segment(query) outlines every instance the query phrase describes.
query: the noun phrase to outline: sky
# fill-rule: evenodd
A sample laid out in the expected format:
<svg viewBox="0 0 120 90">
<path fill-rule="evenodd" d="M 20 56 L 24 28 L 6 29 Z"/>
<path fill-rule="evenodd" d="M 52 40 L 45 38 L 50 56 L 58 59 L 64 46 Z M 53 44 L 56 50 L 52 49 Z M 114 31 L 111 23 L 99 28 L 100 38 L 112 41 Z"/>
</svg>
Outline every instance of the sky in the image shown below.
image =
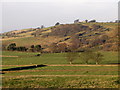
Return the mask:
<svg viewBox="0 0 120 90">
<path fill-rule="evenodd" d="M 94 19 L 100 22 L 103 22 L 114 21 L 118 19 L 118 1 L 120 0 L 1 0 L 0 7 L 0 21 L 2 18 L 2 22 L 0 22 L 0 26 L 3 28 L 0 27 L 1 31 L 0 33 L 14 30 L 17 30 L 29 28 L 34 28 L 44 25 L 45 27 L 54 26 L 56 22 L 60 22 L 61 24 L 72 23 L 74 22 L 74 20 L 78 19 L 81 21 Z"/>
</svg>

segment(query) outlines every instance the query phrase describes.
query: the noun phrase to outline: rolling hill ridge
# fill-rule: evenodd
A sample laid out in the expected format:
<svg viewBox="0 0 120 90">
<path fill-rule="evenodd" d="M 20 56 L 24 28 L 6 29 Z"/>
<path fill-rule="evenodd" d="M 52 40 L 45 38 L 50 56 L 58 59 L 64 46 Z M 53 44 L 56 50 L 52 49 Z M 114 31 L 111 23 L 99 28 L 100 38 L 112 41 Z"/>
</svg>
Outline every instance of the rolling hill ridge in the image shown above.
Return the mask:
<svg viewBox="0 0 120 90">
<path fill-rule="evenodd" d="M 74 46 L 77 47 L 77 51 L 84 50 L 82 49 L 94 48 L 102 50 L 113 51 L 117 51 L 118 49 L 118 23 L 76 23 L 72 24 L 62 24 L 46 28 L 32 28 L 20 30 L 17 30 L 4 33 L 1 34 L 2 40 L 3 50 L 8 44 L 12 43 L 16 43 L 18 47 L 19 46 L 24 46 L 28 48 L 32 45 L 40 45 L 43 47 L 43 51 L 51 51 L 51 46 L 56 45 L 54 44 L 59 45 L 63 44 L 67 46 L 67 47 L 72 45 L 72 43 L 76 44 L 78 46 Z"/>
</svg>

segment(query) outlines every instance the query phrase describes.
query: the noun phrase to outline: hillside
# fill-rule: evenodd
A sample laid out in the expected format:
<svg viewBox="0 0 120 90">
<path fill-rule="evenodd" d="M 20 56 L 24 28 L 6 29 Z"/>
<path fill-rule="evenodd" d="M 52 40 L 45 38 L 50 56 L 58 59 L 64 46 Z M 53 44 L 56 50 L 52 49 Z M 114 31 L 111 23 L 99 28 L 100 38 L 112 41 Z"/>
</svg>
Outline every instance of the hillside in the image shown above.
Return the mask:
<svg viewBox="0 0 120 90">
<path fill-rule="evenodd" d="M 64 43 L 68 46 L 67 47 L 71 45 L 71 43 L 79 44 L 77 48 L 78 51 L 82 49 L 95 48 L 102 50 L 112 51 L 116 51 L 117 49 L 118 35 L 117 30 L 118 32 L 118 24 L 116 23 L 77 23 L 73 24 L 63 24 L 50 27 L 41 29 L 39 28 L 33 28 L 20 30 L 12 31 L 4 33 L 3 32 L 1 36 L 2 38 L 2 45 L 4 50 L 6 46 L 11 43 L 16 43 L 18 47 L 19 46 L 24 46 L 28 48 L 32 45 L 36 45 L 40 44 L 43 48 L 43 51 L 50 51 L 51 49 L 51 45 L 55 44 L 58 45 Z"/>
</svg>

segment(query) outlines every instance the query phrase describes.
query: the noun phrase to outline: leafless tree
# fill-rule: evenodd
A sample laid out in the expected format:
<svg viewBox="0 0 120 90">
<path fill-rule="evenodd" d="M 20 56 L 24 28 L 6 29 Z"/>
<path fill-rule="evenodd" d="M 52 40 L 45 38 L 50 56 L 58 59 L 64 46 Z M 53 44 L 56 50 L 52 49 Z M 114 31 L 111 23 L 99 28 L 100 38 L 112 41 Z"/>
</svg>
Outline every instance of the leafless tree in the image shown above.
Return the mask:
<svg viewBox="0 0 120 90">
<path fill-rule="evenodd" d="M 95 64 L 98 64 L 102 61 L 104 56 L 99 52 L 95 52 L 93 60 L 97 63 Z"/>
<path fill-rule="evenodd" d="M 78 52 L 67 52 L 66 54 L 66 58 L 69 63 L 72 64 L 73 61 L 78 58 L 79 55 Z"/>
<path fill-rule="evenodd" d="M 88 50 L 89 51 L 82 52 L 80 55 L 80 59 L 82 59 L 86 64 L 90 63 L 88 62 L 93 59 L 94 55 L 94 53 L 92 51 Z"/>
</svg>

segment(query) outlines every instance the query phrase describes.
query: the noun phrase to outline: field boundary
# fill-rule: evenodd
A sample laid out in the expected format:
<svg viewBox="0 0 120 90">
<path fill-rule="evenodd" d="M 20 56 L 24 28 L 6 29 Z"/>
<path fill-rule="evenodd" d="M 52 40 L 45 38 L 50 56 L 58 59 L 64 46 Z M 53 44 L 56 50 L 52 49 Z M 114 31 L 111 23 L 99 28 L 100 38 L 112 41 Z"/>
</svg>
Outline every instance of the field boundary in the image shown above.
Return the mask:
<svg viewBox="0 0 120 90">
<path fill-rule="evenodd" d="M 120 66 L 120 65 L 116 64 L 112 64 L 100 65 L 89 65 L 91 64 L 87 65 L 85 64 L 81 64 L 73 65 L 68 64 L 64 65 L 46 65 L 49 66 Z"/>
<path fill-rule="evenodd" d="M 76 77 L 77 76 L 77 77 L 81 77 L 81 76 L 83 77 L 84 76 L 86 77 L 87 76 L 87 77 L 89 76 L 89 77 L 120 77 L 119 75 L 19 75 L 19 76 L 2 76 L 2 77 L 7 77 L 7 78 L 26 78 L 26 77 Z M 1 77 L 1 76 L 0 77 Z"/>
<path fill-rule="evenodd" d="M 95 71 L 93 72 L 101 71 L 105 72 L 106 71 L 120 71 L 120 70 L 113 70 L 109 69 L 105 70 L 93 70 L 87 69 L 84 69 L 80 70 L 22 70 L 10 71 L 1 71 L 6 73 L 13 72 L 41 72 L 39 71 L 44 72 L 44 71 L 47 72 L 57 72 L 64 71 L 62 72 L 69 71 Z"/>
<path fill-rule="evenodd" d="M 44 64 L 47 66 L 120 66 L 120 64 L 106 64 L 102 65 L 102 64 L 97 65 L 93 65 L 87 64 L 89 65 L 83 64 L 71 64 L 73 65 L 67 64 L 50 64 L 52 65 L 48 64 L 50 65 Z M 37 66 L 37 64 L 33 64 L 31 65 L 0 65 L 1 66 L 33 66 L 33 65 Z"/>
</svg>

